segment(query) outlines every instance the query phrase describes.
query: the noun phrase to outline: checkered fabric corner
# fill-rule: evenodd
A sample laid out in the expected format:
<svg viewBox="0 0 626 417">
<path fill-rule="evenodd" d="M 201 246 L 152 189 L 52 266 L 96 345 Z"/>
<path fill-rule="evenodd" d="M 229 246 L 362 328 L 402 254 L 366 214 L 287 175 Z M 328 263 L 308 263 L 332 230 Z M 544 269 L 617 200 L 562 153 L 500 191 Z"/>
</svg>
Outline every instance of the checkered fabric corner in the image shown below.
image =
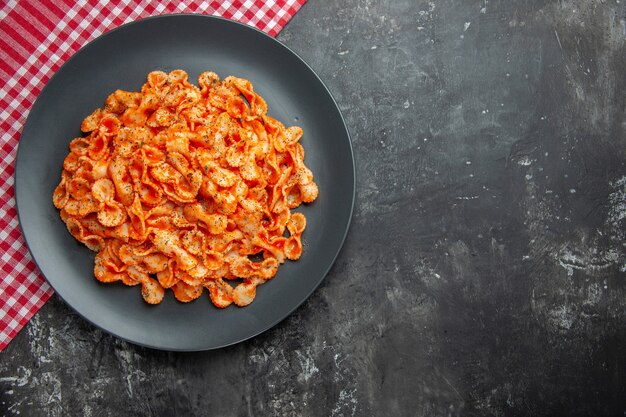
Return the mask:
<svg viewBox="0 0 626 417">
<path fill-rule="evenodd" d="M 9 0 L 0 3 L 0 239 L 2 276 L 0 280 L 0 352 L 4 348 L 53 293 L 33 262 L 22 237 L 17 218 L 14 195 L 14 164 L 19 137 L 29 111 L 37 96 L 49 79 L 70 56 L 87 43 L 105 32 L 128 22 L 155 15 L 178 13 L 195 13 L 221 16 L 253 26 L 274 37 L 307 0 L 184 1 L 146 0 L 138 2 L 126 0 L 57 0 L 42 2 L 38 0 Z"/>
</svg>

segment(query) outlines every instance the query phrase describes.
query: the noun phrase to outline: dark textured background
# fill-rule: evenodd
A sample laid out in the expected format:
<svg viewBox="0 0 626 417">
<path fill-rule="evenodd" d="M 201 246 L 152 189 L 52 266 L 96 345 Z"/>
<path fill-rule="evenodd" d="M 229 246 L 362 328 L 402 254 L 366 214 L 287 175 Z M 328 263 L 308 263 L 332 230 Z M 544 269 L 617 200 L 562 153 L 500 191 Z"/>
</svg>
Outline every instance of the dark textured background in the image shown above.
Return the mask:
<svg viewBox="0 0 626 417">
<path fill-rule="evenodd" d="M 301 55 L 318 73 L 335 96 L 351 132 L 357 164 L 357 199 L 353 223 L 346 244 L 325 282 L 302 307 L 275 328 L 250 341 L 217 351 L 188 354 L 153 351 L 127 344 L 95 329 L 53 297 L 5 350 L 0 361 L 0 409 L 3 415 L 49 416 L 202 415 L 225 416 L 409 416 L 626 415 L 626 87 L 626 8 L 623 0 L 554 0 L 328 1 L 310 0 L 277 38 Z"/>
</svg>

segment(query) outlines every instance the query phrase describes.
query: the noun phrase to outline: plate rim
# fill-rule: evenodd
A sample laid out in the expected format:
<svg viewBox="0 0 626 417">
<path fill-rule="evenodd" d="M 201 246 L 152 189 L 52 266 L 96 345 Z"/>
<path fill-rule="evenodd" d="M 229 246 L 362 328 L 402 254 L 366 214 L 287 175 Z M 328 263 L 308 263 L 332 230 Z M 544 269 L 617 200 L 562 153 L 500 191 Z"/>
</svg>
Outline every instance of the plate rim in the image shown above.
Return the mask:
<svg viewBox="0 0 626 417">
<path fill-rule="evenodd" d="M 308 300 L 324 281 L 337 260 L 344 247 L 352 222 L 356 197 L 356 164 L 350 132 L 337 101 L 316 71 L 298 54 L 280 41 L 257 28 L 237 21 L 218 16 L 195 13 L 171 13 L 142 18 L 125 23 L 101 34 L 84 45 L 67 59 L 54 73 L 39 92 L 21 129 L 14 163 L 13 186 L 16 212 L 20 231 L 32 260 L 36 266 L 36 270 L 44 279 L 66 306 L 81 317 L 86 322 L 104 332 L 124 341 L 141 347 L 164 351 L 179 352 L 197 352 L 221 349 L 239 344 L 254 338 L 270 330 L 289 317 Z M 221 21 L 227 24 L 231 24 L 242 30 L 250 30 L 267 38 L 272 41 L 274 45 L 284 49 L 300 61 L 319 82 L 325 92 L 331 100 L 336 110 L 346 135 L 351 163 L 350 170 L 352 177 L 350 199 L 350 207 L 344 232 L 339 241 L 338 249 L 321 276 L 318 283 L 297 303 L 280 318 L 242 338 L 229 342 L 201 348 L 188 348 L 164 347 L 134 340 L 119 334 L 113 329 L 107 329 L 87 318 L 83 313 L 67 302 L 54 285 L 43 272 L 35 255 L 32 251 L 29 242 L 29 238 L 24 231 L 17 190 L 19 181 L 18 166 L 22 152 L 20 144 L 23 132 L 33 111 L 41 105 L 40 99 L 61 71 L 74 61 L 75 57 L 100 42 L 110 34 L 147 21 L 160 20 L 165 20 L 182 17 L 188 17 L 202 19 L 208 21 Z"/>
</svg>

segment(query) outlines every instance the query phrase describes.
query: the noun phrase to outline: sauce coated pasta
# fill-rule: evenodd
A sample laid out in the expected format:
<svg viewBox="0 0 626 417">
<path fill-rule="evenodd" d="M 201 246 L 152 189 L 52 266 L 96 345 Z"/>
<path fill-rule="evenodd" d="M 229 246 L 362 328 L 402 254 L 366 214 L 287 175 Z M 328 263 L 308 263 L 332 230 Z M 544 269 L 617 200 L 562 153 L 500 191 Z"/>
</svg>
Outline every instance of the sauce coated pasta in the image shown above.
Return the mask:
<svg viewBox="0 0 626 417">
<path fill-rule="evenodd" d="M 96 252 L 94 274 L 99 281 L 107 283 L 119 281 L 130 286 L 140 285 L 143 298 L 149 304 L 159 304 L 168 288 L 180 302 L 191 302 L 207 290 L 214 305 L 222 309 L 232 303 L 244 307 L 254 300 L 257 286 L 272 278 L 286 259 L 298 260 L 302 253 L 301 237 L 306 225 L 305 215 L 291 210 L 317 199 L 318 188 L 304 162 L 305 152 L 299 141 L 303 133 L 300 127 L 287 127 L 267 114 L 267 106 L 248 80 L 230 76 L 222 80 L 213 72 L 201 73 L 197 86 L 190 83 L 186 71 L 176 70 L 169 73 L 152 71 L 140 92 L 116 91 L 107 98 L 104 107 L 95 111 L 82 122 L 81 129 L 86 135 L 70 142 L 70 152 L 64 161 L 60 182 L 53 194 L 53 201 L 72 236 Z"/>
</svg>

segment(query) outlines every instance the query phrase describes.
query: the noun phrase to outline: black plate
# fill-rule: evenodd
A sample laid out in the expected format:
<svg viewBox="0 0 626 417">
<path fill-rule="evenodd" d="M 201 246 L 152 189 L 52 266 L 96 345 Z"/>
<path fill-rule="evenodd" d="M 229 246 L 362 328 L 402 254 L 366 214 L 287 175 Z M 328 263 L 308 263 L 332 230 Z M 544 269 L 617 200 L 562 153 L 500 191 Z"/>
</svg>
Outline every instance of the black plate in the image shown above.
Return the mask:
<svg viewBox="0 0 626 417">
<path fill-rule="evenodd" d="M 16 165 L 15 186 L 19 218 L 26 241 L 39 268 L 60 297 L 82 316 L 105 331 L 134 343 L 158 349 L 188 351 L 212 349 L 240 342 L 267 330 L 286 317 L 307 299 L 324 278 L 338 254 L 346 236 L 354 204 L 355 182 L 354 162 L 349 134 L 337 105 L 320 79 L 305 62 L 281 43 L 253 28 L 220 18 L 197 15 L 171 15 L 149 18 L 122 26 L 98 38 L 79 51 L 61 67 L 44 88 L 30 112 L 21 137 Z M 69 151 L 68 143 L 80 134 L 80 122 L 95 109 L 102 106 L 107 96 L 116 89 L 139 90 L 149 72 L 156 69 L 167 71 L 180 68 L 186 70 L 195 84 L 200 72 L 211 69 L 222 77 L 233 75 L 249 79 L 258 93 L 268 102 L 269 114 L 288 125 L 300 125 L 305 132 L 302 141 L 306 154 L 305 162 L 312 170 L 320 190 L 319 199 L 302 209 L 309 221 L 303 237 L 304 253 L 298 262 L 287 261 L 271 281 L 259 287 L 256 299 L 250 306 L 243 308 L 232 306 L 222 311 L 213 307 L 207 294 L 189 304 L 178 303 L 169 290 L 161 305 L 151 306 L 142 301 L 139 288 L 115 284 L 101 284 L 93 276 L 94 254 L 72 238 L 51 202 L 53 190 L 59 181 L 63 160 Z"/>
</svg>

